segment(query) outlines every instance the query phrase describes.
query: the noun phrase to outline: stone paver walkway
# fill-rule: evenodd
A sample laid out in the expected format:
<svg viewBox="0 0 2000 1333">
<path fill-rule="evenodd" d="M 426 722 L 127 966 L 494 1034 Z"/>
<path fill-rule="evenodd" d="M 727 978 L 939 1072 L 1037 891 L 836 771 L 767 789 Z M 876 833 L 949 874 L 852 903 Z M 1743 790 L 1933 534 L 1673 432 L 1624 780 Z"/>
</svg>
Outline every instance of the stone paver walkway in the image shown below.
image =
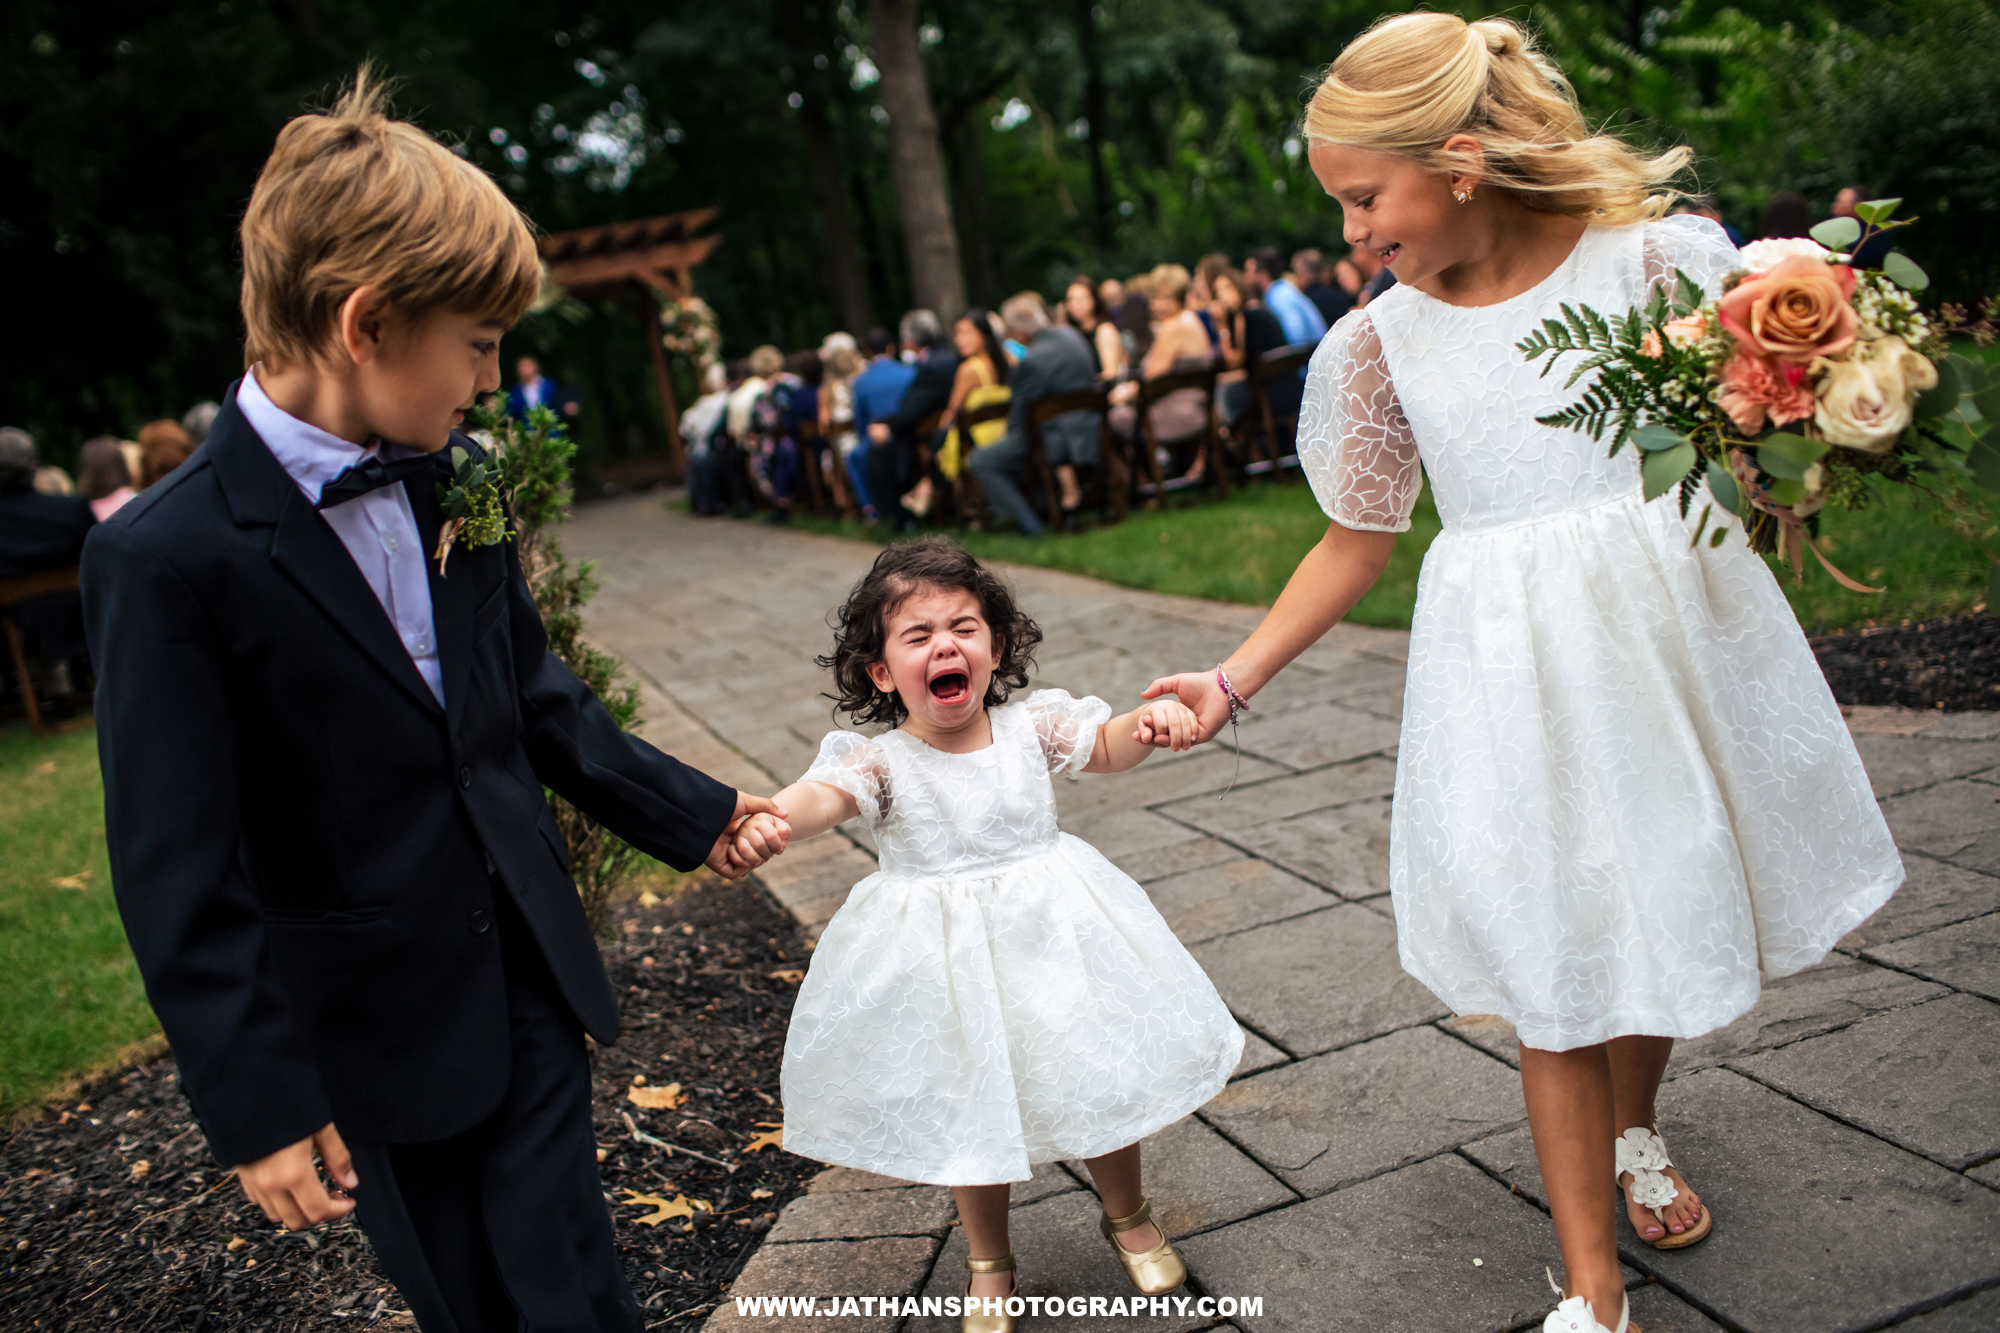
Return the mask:
<svg viewBox="0 0 2000 1333">
<path fill-rule="evenodd" d="M 1222 745 L 1059 786 L 1062 822 L 1141 881 L 1247 1030 L 1245 1060 L 1224 1094 L 1147 1145 L 1148 1193 L 1191 1264 L 1191 1295 L 1263 1298 L 1261 1314 L 1030 1318 L 1028 1327 L 1473 1332 L 1536 1328 L 1551 1304 L 1543 1269 L 1561 1269 L 1521 1103 L 1511 1031 L 1496 1019 L 1454 1018 L 1397 966 L 1385 855 L 1406 636 L 1343 625 L 1268 689 L 1242 730 L 1241 760 Z M 1679 1255 L 1651 1251 L 1620 1223 L 1636 1322 L 1649 1333 L 1903 1330 L 1960 1333 L 2000 1329 L 2000 713 L 1949 717 L 1867 709 L 1854 719 L 1862 753 L 1909 866 L 1910 884 L 1820 967 L 1775 985 L 1743 1021 L 1678 1049 L 1661 1104 L 1663 1133 L 1718 1219 L 1711 1240 Z M 854 543 L 668 512 L 655 494 L 585 507 L 566 532 L 570 552 L 601 561 L 605 588 L 591 608 L 590 636 L 641 676 L 652 739 L 724 780 L 767 793 L 803 772 L 832 723 L 812 657 L 830 642 L 824 619 L 873 556 Z M 943 1296 L 963 1289 L 963 1250 L 948 1191 L 831 1169 L 786 1210 L 733 1288 L 737 1295 Z M 1260 618 L 1257 610 L 1135 592 L 1048 571 L 1010 571 L 1047 636 L 1036 681 L 1128 705 L 1155 674 L 1214 663 Z M 1024 1295 L 1120 1297 L 1130 1292 L 1101 1240 L 1081 1167 L 1048 1166 L 1014 1196 Z M 801 843 L 761 878 L 809 927 L 821 927 L 874 862 L 865 833 Z M 943 1317 L 741 1319 L 725 1306 L 710 1327 L 945 1331 Z"/>
</svg>

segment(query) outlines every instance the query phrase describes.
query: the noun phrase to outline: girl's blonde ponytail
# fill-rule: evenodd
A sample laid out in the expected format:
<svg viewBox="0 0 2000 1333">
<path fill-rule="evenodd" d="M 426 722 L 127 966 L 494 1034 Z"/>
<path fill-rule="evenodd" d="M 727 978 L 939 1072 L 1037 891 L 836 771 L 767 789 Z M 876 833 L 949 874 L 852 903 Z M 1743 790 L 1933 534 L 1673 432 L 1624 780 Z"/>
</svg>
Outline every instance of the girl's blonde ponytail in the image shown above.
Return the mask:
<svg viewBox="0 0 2000 1333">
<path fill-rule="evenodd" d="M 1452 14 L 1414 13 L 1382 19 L 1347 47 L 1331 66 L 1305 112 L 1304 128 L 1307 139 L 1400 154 L 1441 172 L 1471 170 L 1533 207 L 1616 226 L 1662 215 L 1676 194 L 1666 185 L 1687 169 L 1693 153 L 1683 146 L 1649 158 L 1610 134 L 1589 134 L 1568 81 L 1522 29 L 1503 17 L 1469 23 Z M 1482 144 L 1483 164 L 1444 152 L 1445 141 L 1462 133 Z"/>
</svg>

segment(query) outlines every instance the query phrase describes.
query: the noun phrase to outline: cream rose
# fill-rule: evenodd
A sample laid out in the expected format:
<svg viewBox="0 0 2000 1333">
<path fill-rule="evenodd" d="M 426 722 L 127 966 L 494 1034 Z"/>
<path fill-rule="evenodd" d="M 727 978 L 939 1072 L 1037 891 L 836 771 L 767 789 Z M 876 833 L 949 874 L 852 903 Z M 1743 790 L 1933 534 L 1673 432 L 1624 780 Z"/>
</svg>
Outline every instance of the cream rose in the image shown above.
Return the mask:
<svg viewBox="0 0 2000 1333">
<path fill-rule="evenodd" d="M 1750 242 L 1740 249 L 1744 269 L 1753 274 L 1765 272 L 1787 258 L 1798 257 L 1816 258 L 1823 262 L 1831 252 L 1824 246 L 1808 237 L 1764 239 Z"/>
<path fill-rule="evenodd" d="M 1939 383 L 1936 367 L 1929 359 L 1909 348 L 1900 337 L 1888 336 L 1857 344 L 1844 359 L 1815 361 L 1813 368 L 1819 372 L 1814 420 L 1825 440 L 1866 452 L 1887 452 L 1911 422 L 1915 397 Z"/>
</svg>

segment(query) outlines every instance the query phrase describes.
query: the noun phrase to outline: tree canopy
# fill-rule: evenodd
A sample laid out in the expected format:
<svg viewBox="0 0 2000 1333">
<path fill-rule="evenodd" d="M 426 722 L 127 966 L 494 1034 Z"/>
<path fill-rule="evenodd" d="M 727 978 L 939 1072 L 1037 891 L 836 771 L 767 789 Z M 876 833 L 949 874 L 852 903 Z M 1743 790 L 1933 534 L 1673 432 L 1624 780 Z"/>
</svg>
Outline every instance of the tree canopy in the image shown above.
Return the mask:
<svg viewBox="0 0 2000 1333">
<path fill-rule="evenodd" d="M 1122 275 L 1156 263 L 1265 244 L 1340 249 L 1340 213 L 1313 183 L 1296 130 L 1302 103 L 1326 63 L 1382 10 L 1342 0 L 742 0 L 727 7 L 676 0 L 96 0 L 16 0 L 0 19 L 0 252 L 15 299 L 0 421 L 27 426 L 59 460 L 89 434 L 122 432 L 216 394 L 240 368 L 235 225 L 278 127 L 303 108 L 325 104 L 365 57 L 401 81 L 398 109 L 491 171 L 540 228 L 552 231 L 717 204 L 724 243 L 696 276 L 733 356 L 760 342 L 813 347 L 828 330 L 895 321 L 913 291 L 875 21 L 909 15 L 933 106 L 967 300 L 989 304 L 1026 286 L 1053 293 L 1070 274 Z M 1701 155 L 1700 181 L 1746 231 L 1772 191 L 1802 190 L 1822 213 L 1842 185 L 1900 197 L 1924 220 L 1907 243 L 1949 297 L 1982 294 L 1994 285 L 2000 197 L 2000 65 L 1965 53 L 1996 50 L 2000 13 L 1982 0 L 1648 5 L 1574 2 L 1459 9 L 1469 17 L 1503 11 L 1532 25 L 1573 78 L 1590 117 L 1648 142 L 1689 141 Z M 661 429 L 633 310 L 571 301 L 527 320 L 510 341 L 583 390 L 585 463 L 655 449 Z"/>
</svg>

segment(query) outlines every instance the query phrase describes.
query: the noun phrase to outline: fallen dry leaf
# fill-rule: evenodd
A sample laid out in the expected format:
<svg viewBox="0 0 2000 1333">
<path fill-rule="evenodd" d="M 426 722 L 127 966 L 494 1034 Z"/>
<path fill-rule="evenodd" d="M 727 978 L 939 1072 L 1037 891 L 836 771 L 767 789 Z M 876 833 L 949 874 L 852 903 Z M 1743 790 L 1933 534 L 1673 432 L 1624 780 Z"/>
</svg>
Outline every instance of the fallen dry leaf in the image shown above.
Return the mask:
<svg viewBox="0 0 2000 1333">
<path fill-rule="evenodd" d="M 143 1179 L 150 1173 L 151 1167 L 150 1161 L 142 1159 L 133 1163 L 130 1169 L 130 1179 L 135 1182 Z"/>
<path fill-rule="evenodd" d="M 239 1236 L 231 1239 L 226 1245 L 226 1249 L 233 1253 L 241 1250 L 249 1245 L 250 1242 Z"/>
<path fill-rule="evenodd" d="M 656 1195 L 638 1193 L 627 1189 L 625 1201 L 626 1205 L 651 1207 L 653 1212 L 633 1220 L 642 1225 L 655 1226 L 664 1221 L 677 1217 L 691 1219 L 697 1206 L 708 1212 L 710 1207 L 702 1200 L 689 1201 L 684 1195 L 678 1194 L 670 1201 Z"/>
<path fill-rule="evenodd" d="M 687 1100 L 678 1083 L 671 1083 L 666 1085 L 650 1087 L 636 1085 L 628 1089 L 628 1098 L 633 1104 L 646 1109 L 674 1109 Z"/>
<path fill-rule="evenodd" d="M 779 969 L 766 974 L 769 978 L 778 980 L 795 985 L 801 983 L 805 974 L 803 970 L 797 969 Z"/>
<path fill-rule="evenodd" d="M 773 1192 L 767 1189 L 757 1188 L 750 1192 L 751 1199 L 763 1199 L 773 1197 Z"/>
<path fill-rule="evenodd" d="M 638 899 L 639 905 L 643 908 L 651 908 L 659 905 L 663 900 L 656 894 L 649 890 L 642 892 Z"/>
<path fill-rule="evenodd" d="M 74 875 L 57 878 L 51 882 L 53 887 L 75 890 L 87 890 L 91 871 L 87 869 Z"/>
<path fill-rule="evenodd" d="M 778 1122 L 754 1122 L 763 1131 L 752 1136 L 751 1140 L 740 1152 L 747 1153 L 761 1150 L 768 1147 L 783 1147 L 783 1121 Z"/>
</svg>

